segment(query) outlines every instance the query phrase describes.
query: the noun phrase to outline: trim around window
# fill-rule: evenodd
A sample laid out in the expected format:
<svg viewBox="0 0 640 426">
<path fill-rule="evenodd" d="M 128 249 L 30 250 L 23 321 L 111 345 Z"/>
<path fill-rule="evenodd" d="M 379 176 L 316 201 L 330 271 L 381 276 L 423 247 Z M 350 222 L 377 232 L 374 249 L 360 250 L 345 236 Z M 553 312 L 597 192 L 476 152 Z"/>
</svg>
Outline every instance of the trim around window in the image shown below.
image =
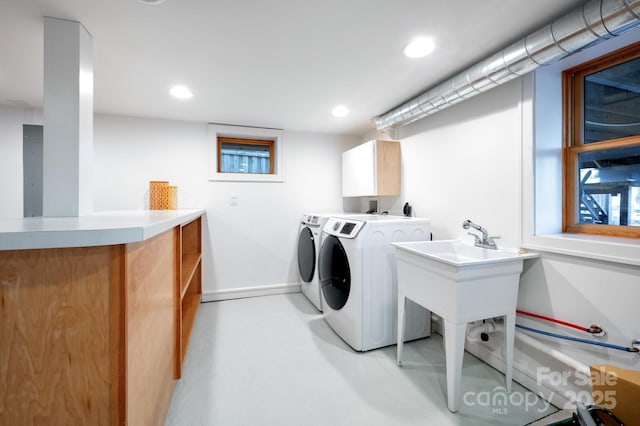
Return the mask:
<svg viewBox="0 0 640 426">
<path fill-rule="evenodd" d="M 268 139 L 257 139 L 235 138 L 223 136 L 217 136 L 217 173 L 231 173 L 231 171 L 223 170 L 223 163 L 222 158 L 225 145 L 229 145 L 232 147 L 236 147 L 246 152 L 245 150 L 254 151 L 254 150 L 268 152 L 268 160 L 264 159 L 264 171 L 259 173 L 274 174 L 275 170 L 275 160 L 274 156 L 275 141 Z M 234 158 L 239 156 L 236 154 L 231 154 Z M 244 172 L 247 173 L 256 173 L 255 171 L 253 172 Z M 257 155 L 256 151 L 251 153 Z M 229 155 L 228 151 L 225 155 Z"/>
<path fill-rule="evenodd" d="M 593 100 L 600 101 L 606 99 L 605 92 L 595 91 L 587 91 L 587 77 L 607 72 L 631 60 L 640 58 L 640 43 L 636 43 L 565 70 L 562 74 L 562 83 L 564 135 L 564 182 L 563 232 L 632 238 L 640 238 L 640 226 L 627 225 L 627 210 L 629 189 L 611 182 L 600 184 L 602 188 L 583 192 L 582 186 L 592 173 L 592 169 L 588 168 L 582 169 L 586 172 L 582 178 L 579 162 L 580 155 L 595 156 L 601 153 L 628 149 L 640 146 L 640 135 L 627 132 L 622 134 L 610 133 L 587 133 L 586 125 L 588 118 L 586 110 Z M 600 196 L 618 193 L 618 199 L 622 199 L 621 205 L 625 205 L 624 209 L 620 208 L 620 224 L 607 224 L 607 214 L 612 215 L 612 210 L 602 209 L 591 195 L 593 191 Z M 604 109 L 603 104 L 596 103 L 597 108 L 594 113 L 606 117 L 610 114 L 621 114 L 625 111 L 618 106 L 619 111 L 613 112 Z M 606 82 L 595 87 L 612 87 Z M 601 169 L 598 164 L 595 169 L 595 173 L 608 168 Z M 588 92 L 592 94 L 591 101 L 587 102 Z M 607 76 L 608 81 L 618 81 L 611 77 Z M 624 210 L 626 216 L 621 216 Z"/>
<path fill-rule="evenodd" d="M 522 115 L 522 211 L 521 246 L 527 249 L 618 264 L 624 267 L 640 267 L 640 239 L 582 234 L 562 233 L 562 191 L 563 157 L 562 88 L 562 71 L 633 43 L 640 40 L 640 28 L 603 42 L 596 46 L 582 51 L 521 77 L 522 85 L 521 111 Z"/>
<path fill-rule="evenodd" d="M 263 182 L 284 182 L 284 144 L 283 131 L 278 129 L 272 129 L 251 127 L 209 124 L 209 181 Z M 220 172 L 219 139 L 226 140 L 240 139 L 239 143 L 244 143 L 248 140 L 272 142 L 270 150 L 270 169 L 271 173 L 238 173 Z"/>
</svg>

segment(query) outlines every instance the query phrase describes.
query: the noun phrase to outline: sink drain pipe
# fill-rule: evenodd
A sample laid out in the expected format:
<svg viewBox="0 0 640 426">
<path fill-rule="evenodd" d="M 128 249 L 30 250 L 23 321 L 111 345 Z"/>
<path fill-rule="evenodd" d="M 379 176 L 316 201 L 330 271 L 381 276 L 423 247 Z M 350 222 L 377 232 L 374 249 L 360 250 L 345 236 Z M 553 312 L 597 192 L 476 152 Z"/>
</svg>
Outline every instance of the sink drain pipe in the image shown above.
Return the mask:
<svg viewBox="0 0 640 426">
<path fill-rule="evenodd" d="M 588 366 L 574 359 L 555 349 L 549 347 L 538 340 L 516 329 L 515 338 L 519 340 L 526 345 L 532 347 L 545 354 L 563 363 L 578 372 L 588 376 L 590 375 L 590 370 Z M 502 330 L 502 324 L 498 324 L 494 320 L 490 319 L 481 324 L 471 327 L 468 332 L 468 337 L 473 340 L 477 340 L 482 333 L 489 333 Z"/>
<path fill-rule="evenodd" d="M 516 329 L 515 338 L 530 346 L 535 348 L 544 353 L 582 373 L 589 375 L 589 367 L 555 349 L 549 347 L 542 342 L 526 334 L 519 330 L 523 330 L 556 338 L 618 350 L 637 354 L 640 353 L 640 339 L 636 339 L 631 346 L 624 346 L 567 336 L 549 332 L 518 324 L 516 324 Z M 497 331 L 502 330 L 503 325 L 497 323 L 492 319 L 484 321 L 482 324 L 471 327 L 468 331 L 467 336 L 472 340 L 477 340 L 480 335 L 483 341 L 488 341 L 488 334 Z"/>
<path fill-rule="evenodd" d="M 538 340 L 516 329 L 515 338 L 523 343 L 540 351 L 572 368 L 576 371 L 586 376 L 590 376 L 590 368 L 586 365 L 572 358 L 557 350 L 547 346 Z"/>
<path fill-rule="evenodd" d="M 482 324 L 475 326 L 471 327 L 466 335 L 472 340 L 476 340 L 479 338 L 483 341 L 488 341 L 488 334 L 493 332 L 497 330 L 496 323 L 492 320 L 485 320 Z"/>
</svg>

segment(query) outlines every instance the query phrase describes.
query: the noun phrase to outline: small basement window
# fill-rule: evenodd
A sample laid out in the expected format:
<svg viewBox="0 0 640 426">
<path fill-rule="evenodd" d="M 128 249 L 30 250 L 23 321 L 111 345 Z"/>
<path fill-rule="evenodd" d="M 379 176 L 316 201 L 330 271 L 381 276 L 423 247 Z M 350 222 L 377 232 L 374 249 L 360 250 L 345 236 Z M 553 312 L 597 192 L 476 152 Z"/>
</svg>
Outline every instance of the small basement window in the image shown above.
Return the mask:
<svg viewBox="0 0 640 426">
<path fill-rule="evenodd" d="M 284 143 L 281 130 L 237 126 L 217 125 L 211 124 L 210 129 L 210 173 L 209 180 L 216 181 L 245 181 L 282 182 L 284 178 L 284 165 L 283 161 Z"/>
<path fill-rule="evenodd" d="M 235 138 L 219 136 L 217 149 L 218 161 L 217 171 L 220 173 L 241 173 L 270 174 L 274 174 L 274 147 L 275 143 L 273 140 L 251 139 Z"/>
</svg>

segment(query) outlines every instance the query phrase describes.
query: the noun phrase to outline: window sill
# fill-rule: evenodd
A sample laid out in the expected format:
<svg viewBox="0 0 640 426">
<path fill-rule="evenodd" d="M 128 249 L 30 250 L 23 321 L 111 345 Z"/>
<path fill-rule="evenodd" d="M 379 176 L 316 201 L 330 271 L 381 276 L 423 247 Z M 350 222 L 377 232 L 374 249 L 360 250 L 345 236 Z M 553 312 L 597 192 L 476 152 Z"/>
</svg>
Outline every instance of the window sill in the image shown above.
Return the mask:
<svg viewBox="0 0 640 426">
<path fill-rule="evenodd" d="M 243 173 L 214 173 L 207 179 L 211 182 L 280 182 L 284 182 L 284 176 L 277 174 L 265 174 Z"/>
<path fill-rule="evenodd" d="M 582 234 L 565 234 L 534 235 L 529 237 L 528 241 L 524 242 L 523 247 L 527 249 L 550 252 L 572 256 L 599 260 L 636 266 L 640 266 L 640 239 L 599 236 Z"/>
</svg>

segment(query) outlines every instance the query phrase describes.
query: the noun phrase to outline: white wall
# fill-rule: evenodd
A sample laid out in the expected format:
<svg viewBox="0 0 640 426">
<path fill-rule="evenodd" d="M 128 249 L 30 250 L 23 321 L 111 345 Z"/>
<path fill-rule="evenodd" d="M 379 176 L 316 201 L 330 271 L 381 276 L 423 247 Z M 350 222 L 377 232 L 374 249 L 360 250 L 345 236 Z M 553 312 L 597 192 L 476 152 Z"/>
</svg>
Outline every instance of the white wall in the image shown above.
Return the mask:
<svg viewBox="0 0 640 426">
<path fill-rule="evenodd" d="M 296 259 L 298 226 L 301 215 L 306 212 L 343 211 L 343 200 L 341 196 L 341 153 L 357 144 L 358 138 L 337 135 L 284 132 L 286 144 L 286 181 L 281 183 L 229 182 L 208 182 L 209 133 L 207 124 L 137 118 L 109 115 L 96 115 L 94 119 L 94 134 L 93 203 L 95 211 L 138 209 L 148 208 L 148 180 L 168 180 L 179 188 L 179 208 L 204 208 L 207 212 L 203 233 L 203 290 L 207 299 L 241 295 L 243 290 L 257 288 L 263 292 L 296 290 L 299 282 Z M 4 182 L 0 187 L 0 218 L 22 217 L 22 123 L 41 124 L 41 116 L 35 120 L 28 118 L 34 114 L 21 108 L 0 107 L 0 179 Z M 230 206 L 231 197 L 236 197 L 238 206 Z"/>
<path fill-rule="evenodd" d="M 519 232 L 520 162 L 520 113 L 518 103 L 519 85 L 512 83 L 498 88 L 484 96 L 470 99 L 460 108 L 451 108 L 409 127 L 400 129 L 399 137 L 402 142 L 403 174 L 403 186 L 402 201 L 408 201 L 413 205 L 416 215 L 432 218 L 433 239 L 471 238 L 462 227 L 462 221 L 469 219 L 489 230 L 492 235 L 501 237 L 500 244 L 517 245 Z"/>
<path fill-rule="evenodd" d="M 403 188 L 401 197 L 383 200 L 383 209 L 400 210 L 406 200 L 413 205 L 416 215 L 431 218 L 434 239 L 472 239 L 461 226 L 463 220 L 468 218 L 488 229 L 491 234 L 501 236 L 498 245 L 516 247 L 521 245 L 522 171 L 528 169 L 522 167 L 523 116 L 523 80 L 516 80 L 398 130 L 398 137 L 402 142 Z M 527 261 L 522 275 L 518 307 L 585 325 L 597 323 L 608 329 L 609 336 L 603 341 L 626 346 L 635 338 L 640 338 L 637 303 L 640 298 L 640 267 L 543 252 L 540 260 Z M 585 364 L 611 363 L 625 368 L 640 369 L 640 355 L 542 337 L 543 341 Z M 519 379 L 535 385 L 539 367 L 551 366 L 552 370 L 567 369 L 534 350 L 518 343 L 515 356 Z M 487 343 L 467 343 L 467 349 L 498 366 L 503 361 L 500 332 Z M 573 376 L 563 385 L 546 388 L 571 397 L 581 390 Z M 520 322 L 564 334 L 576 335 L 565 327 L 555 327 L 519 318 Z"/>
<path fill-rule="evenodd" d="M 284 183 L 256 182 L 208 182 L 208 126 L 204 124 L 97 115 L 94 126 L 94 179 L 95 183 L 94 210 L 140 209 L 147 206 L 148 180 L 168 180 L 179 187 L 179 208 L 199 207 L 207 210 L 204 234 L 203 290 L 207 299 L 214 299 L 240 293 L 242 289 L 257 287 L 263 289 L 276 288 L 299 283 L 296 256 L 299 219 L 304 212 L 342 210 L 340 157 L 342 152 L 357 143 L 356 138 L 332 135 L 284 132 L 286 171 L 286 179 Z M 230 206 L 231 197 L 236 197 L 237 206 Z"/>
</svg>

